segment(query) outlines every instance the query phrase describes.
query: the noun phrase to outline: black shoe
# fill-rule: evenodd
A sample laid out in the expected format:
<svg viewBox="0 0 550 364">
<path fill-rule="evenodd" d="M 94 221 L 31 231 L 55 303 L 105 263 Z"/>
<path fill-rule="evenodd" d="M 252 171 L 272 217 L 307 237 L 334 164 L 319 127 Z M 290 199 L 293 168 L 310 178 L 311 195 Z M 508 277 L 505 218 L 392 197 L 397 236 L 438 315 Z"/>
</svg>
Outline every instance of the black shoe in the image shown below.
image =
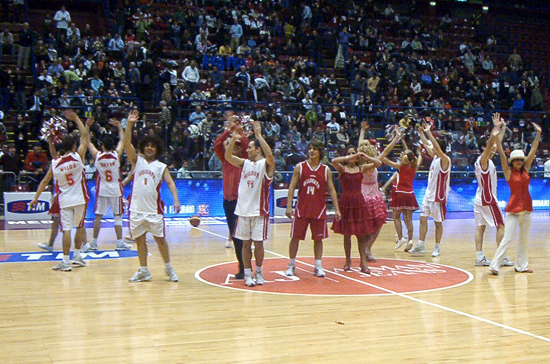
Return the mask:
<svg viewBox="0 0 550 364">
<path fill-rule="evenodd" d="M 236 275 L 235 273 L 235 279 L 241 280 L 244 279 L 244 272 L 240 271 L 242 272 L 238 272 Z"/>
</svg>

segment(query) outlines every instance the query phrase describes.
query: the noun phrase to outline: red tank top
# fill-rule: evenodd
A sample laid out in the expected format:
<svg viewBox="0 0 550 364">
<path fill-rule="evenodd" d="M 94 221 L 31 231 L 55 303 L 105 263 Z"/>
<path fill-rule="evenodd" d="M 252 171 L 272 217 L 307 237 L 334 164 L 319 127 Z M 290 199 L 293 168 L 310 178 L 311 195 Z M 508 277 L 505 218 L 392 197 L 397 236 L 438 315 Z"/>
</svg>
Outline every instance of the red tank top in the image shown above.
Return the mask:
<svg viewBox="0 0 550 364">
<path fill-rule="evenodd" d="M 398 192 L 413 192 L 413 182 L 415 178 L 416 170 L 415 168 L 407 165 L 402 164 L 399 170 L 398 179 L 395 190 Z"/>
<path fill-rule="evenodd" d="M 298 165 L 301 169 L 300 177 L 298 185 L 298 196 L 296 208 L 296 216 L 300 218 L 322 219 L 326 219 L 326 200 L 325 200 L 327 176 L 329 176 L 329 172 L 327 166 L 320 163 L 314 171 L 306 161 Z"/>
<path fill-rule="evenodd" d="M 511 191 L 511 196 L 505 211 L 511 213 L 518 213 L 526 211 L 533 212 L 532 201 L 529 191 L 530 178 L 528 172 L 523 168 L 519 171 L 512 167 L 510 177 L 507 181 Z"/>
</svg>

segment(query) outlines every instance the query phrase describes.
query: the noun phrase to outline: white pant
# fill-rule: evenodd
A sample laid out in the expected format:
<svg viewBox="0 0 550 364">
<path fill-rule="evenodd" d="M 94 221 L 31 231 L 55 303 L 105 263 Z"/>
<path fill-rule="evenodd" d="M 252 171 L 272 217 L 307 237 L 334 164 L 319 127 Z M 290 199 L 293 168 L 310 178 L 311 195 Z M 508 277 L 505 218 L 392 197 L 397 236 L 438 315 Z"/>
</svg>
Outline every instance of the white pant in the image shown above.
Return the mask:
<svg viewBox="0 0 550 364">
<path fill-rule="evenodd" d="M 523 271 L 527 269 L 528 265 L 527 246 L 531 222 L 532 212 L 515 213 L 507 213 L 505 221 L 505 231 L 504 236 L 497 250 L 490 266 L 494 270 L 498 271 L 504 257 L 512 239 L 516 235 L 516 230 L 519 224 L 519 229 L 517 251 L 517 255 L 515 265 L 515 269 L 518 271 Z"/>
</svg>

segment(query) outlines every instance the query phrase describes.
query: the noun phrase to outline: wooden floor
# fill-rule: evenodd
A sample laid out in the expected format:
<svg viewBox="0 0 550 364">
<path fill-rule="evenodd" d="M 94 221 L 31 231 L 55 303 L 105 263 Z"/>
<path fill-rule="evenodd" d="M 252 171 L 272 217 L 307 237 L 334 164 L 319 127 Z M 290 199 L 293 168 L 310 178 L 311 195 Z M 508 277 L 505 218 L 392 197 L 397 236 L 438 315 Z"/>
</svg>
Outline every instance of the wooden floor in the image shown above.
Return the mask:
<svg viewBox="0 0 550 364">
<path fill-rule="evenodd" d="M 548 301 L 550 294 L 550 234 L 548 214 L 534 215 L 530 237 L 530 266 L 535 274 L 515 274 L 512 268 L 503 269 L 499 277 L 487 275 L 487 269 L 474 266 L 474 223 L 472 219 L 446 221 L 442 253 L 436 262 L 470 271 L 475 278 L 465 285 L 438 291 L 400 295 L 337 297 L 264 294 L 226 289 L 206 284 L 196 279 L 194 274 L 203 267 L 234 260 L 233 250 L 224 248 L 226 226 L 201 225 L 202 232 L 186 226 L 166 227 L 173 264 L 180 277 L 180 283 L 166 282 L 160 257 L 153 243 L 150 247 L 150 266 L 154 279 L 146 283 L 129 283 L 128 279 L 138 267 L 137 258 L 92 261 L 86 267 L 67 272 L 51 271 L 52 263 L 0 263 L 0 363 L 118 363 L 371 363 L 382 362 L 401 363 L 546 363 L 550 355 L 550 312 Z M 0 231 L 0 252 L 38 251 L 35 243 L 46 241 L 49 229 Z M 432 262 L 431 256 L 412 257 L 403 252 L 394 252 L 394 224 L 388 223 L 373 250 L 376 256 Z M 270 239 L 266 243 L 266 258 L 287 255 L 289 223 L 273 224 Z M 325 256 L 343 256 L 341 237 L 333 234 L 325 243 Z M 494 229 L 488 229 L 484 251 L 490 259 L 495 250 Z M 112 249 L 113 229 L 103 228 L 99 247 Z M 312 256 L 311 241 L 301 243 L 299 256 Z M 433 247 L 433 226 L 430 222 L 428 251 Z M 507 254 L 515 259 L 515 249 Z M 60 251 L 60 236 L 55 247 Z M 419 224 L 415 220 L 416 238 Z"/>
</svg>

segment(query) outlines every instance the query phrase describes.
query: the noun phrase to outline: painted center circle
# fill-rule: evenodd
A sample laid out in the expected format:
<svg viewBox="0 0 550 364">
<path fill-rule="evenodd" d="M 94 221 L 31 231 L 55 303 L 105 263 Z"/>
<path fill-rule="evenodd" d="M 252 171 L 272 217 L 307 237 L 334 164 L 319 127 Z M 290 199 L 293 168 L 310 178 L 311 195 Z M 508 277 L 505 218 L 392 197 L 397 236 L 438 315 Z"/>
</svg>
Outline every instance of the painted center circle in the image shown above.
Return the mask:
<svg viewBox="0 0 550 364">
<path fill-rule="evenodd" d="M 435 263 L 393 259 L 380 259 L 376 262 L 368 264 L 371 274 L 362 273 L 359 268 L 359 259 L 353 259 L 351 271 L 343 271 L 344 258 L 340 257 L 323 257 L 323 267 L 327 277 L 320 278 L 313 275 L 314 261 L 313 257 L 296 258 L 296 269 L 295 276 L 289 277 L 285 276 L 286 265 L 288 264 L 288 258 L 272 258 L 264 260 L 263 270 L 265 286 L 246 287 L 243 280 L 237 280 L 233 277 L 237 269 L 237 262 L 223 263 L 204 268 L 196 272 L 195 277 L 208 284 L 226 288 L 267 293 L 305 295 L 321 295 L 338 296 L 399 294 L 421 292 L 450 288 L 468 283 L 473 279 L 473 275 L 466 271 L 456 268 Z"/>
</svg>

